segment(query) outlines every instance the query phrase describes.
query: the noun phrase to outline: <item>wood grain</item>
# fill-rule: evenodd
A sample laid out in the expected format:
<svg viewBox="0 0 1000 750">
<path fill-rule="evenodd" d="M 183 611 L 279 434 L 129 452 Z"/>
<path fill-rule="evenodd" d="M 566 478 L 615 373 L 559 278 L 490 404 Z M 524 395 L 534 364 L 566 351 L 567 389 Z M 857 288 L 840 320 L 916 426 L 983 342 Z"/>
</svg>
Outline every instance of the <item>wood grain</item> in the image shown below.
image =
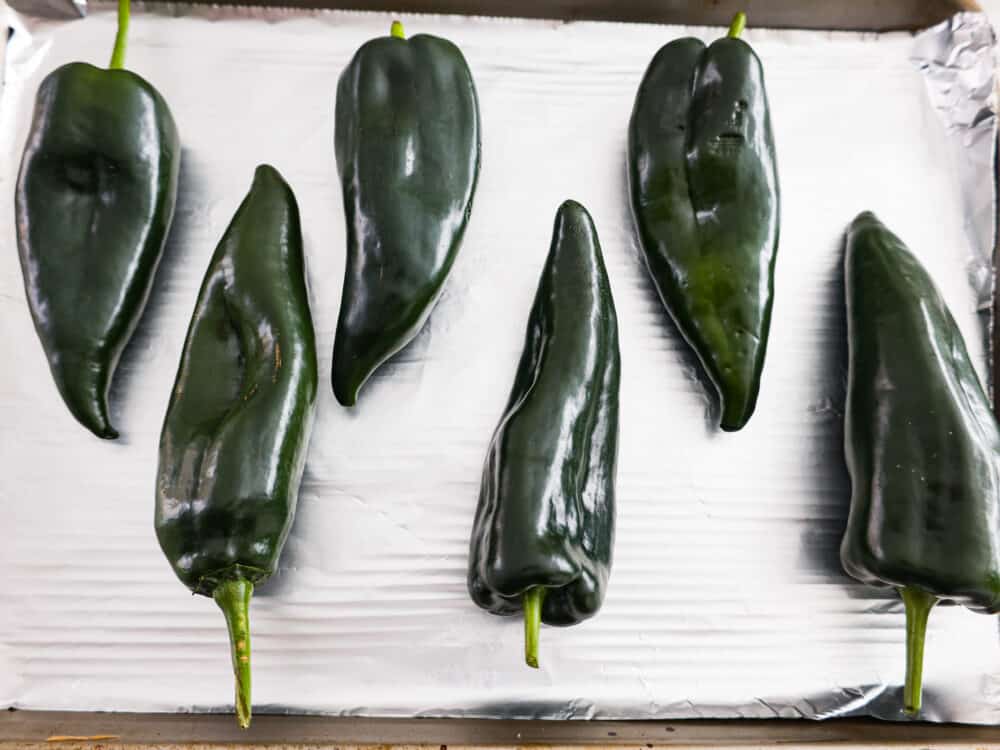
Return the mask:
<svg viewBox="0 0 1000 750">
<path fill-rule="evenodd" d="M 533 721 L 433 719 L 376 719 L 257 715 L 250 731 L 240 731 L 231 715 L 112 714 L 60 712 L 7 711 L 0 714 L 0 750 L 47 748 L 100 748 L 104 750 L 162 748 L 196 748 L 209 747 L 336 748 L 340 750 L 434 748 L 441 750 L 463 750 L 474 747 L 509 748 L 543 745 L 559 750 L 587 746 L 628 747 L 641 749 L 697 747 L 812 747 L 817 746 L 919 748 L 979 748 L 983 750 L 1000 750 L 1000 728 L 910 723 L 891 723 L 868 720 L 832 720 L 824 722 L 781 720 L 753 721 Z M 56 735 L 71 736 L 116 735 L 117 739 L 109 741 L 47 743 L 45 739 Z"/>
</svg>

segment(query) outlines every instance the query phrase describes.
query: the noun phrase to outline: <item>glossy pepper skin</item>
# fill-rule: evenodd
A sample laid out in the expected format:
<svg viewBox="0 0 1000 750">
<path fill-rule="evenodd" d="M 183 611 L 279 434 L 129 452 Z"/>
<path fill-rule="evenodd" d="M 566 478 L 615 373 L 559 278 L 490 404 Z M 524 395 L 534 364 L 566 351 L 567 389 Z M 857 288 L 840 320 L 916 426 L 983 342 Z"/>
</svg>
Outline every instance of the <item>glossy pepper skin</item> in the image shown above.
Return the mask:
<svg viewBox="0 0 1000 750">
<path fill-rule="evenodd" d="M 721 403 L 721 429 L 737 431 L 747 423 L 755 409 L 766 352 L 773 300 L 773 279 L 779 232 L 779 193 L 773 137 L 761 63 L 750 46 L 737 37 L 746 18 L 738 14 L 729 35 L 706 46 L 696 38 L 681 38 L 664 45 L 652 60 L 641 82 L 629 125 L 628 170 L 631 205 L 644 260 L 660 298 L 718 391 Z"/>
<path fill-rule="evenodd" d="M 111 70 L 79 62 L 64 65 L 45 77 L 39 89 L 16 189 L 16 221 L 19 253 L 29 307 L 57 388 L 74 417 L 98 437 L 110 439 L 119 436 L 108 417 L 108 392 L 118 361 L 139 320 L 152 287 L 174 211 L 181 151 L 176 126 L 166 103 L 153 86 L 135 73 L 119 68 L 124 50 L 124 30 L 120 25 L 119 42 Z"/>
<path fill-rule="evenodd" d="M 556 215 L 553 239 L 528 322 L 524 348 L 507 405 L 492 440 L 485 463 L 470 549 L 468 587 L 474 603 L 497 615 L 510 615 L 525 611 L 526 663 L 537 668 L 538 622 L 560 626 L 575 624 L 596 614 L 603 601 L 611 566 L 615 515 L 614 499 L 618 436 L 620 361 L 616 312 L 596 230 L 587 211 L 575 201 L 565 201 Z"/>
<path fill-rule="evenodd" d="M 213 597 L 224 611 L 230 631 L 237 684 L 236 712 L 242 727 L 250 722 L 250 694 L 248 604 L 254 585 L 272 575 L 292 523 L 312 425 L 318 378 L 313 325 L 308 301 L 299 215 L 293 192 L 274 168 L 264 165 L 257 168 L 251 188 L 226 231 L 210 263 L 198 297 L 161 434 L 156 490 L 155 530 L 162 549 L 177 576 L 194 593 Z"/>
<path fill-rule="evenodd" d="M 346 406 L 353 405 L 363 384 L 384 361 L 412 341 L 432 311 L 455 259 L 468 221 L 480 163 L 480 122 L 475 84 L 461 51 L 448 40 L 424 34 L 405 39 L 397 21 L 390 36 L 373 39 L 360 48 L 339 79 L 336 98 L 335 149 L 347 223 L 347 261 L 333 356 L 332 385 L 337 401 Z"/>
<path fill-rule="evenodd" d="M 871 585 L 897 587 L 904 601 L 907 620 L 907 665 L 904 709 L 911 714 L 919 713 L 924 632 L 931 607 L 944 598 L 984 613 L 1000 612 L 1000 432 L 955 321 L 927 272 L 901 241 L 872 214 L 865 211 L 854 220 L 847 234 L 845 265 L 849 345 L 849 367 L 844 449 L 852 482 L 851 510 L 840 553 L 844 568 L 852 577 Z"/>
</svg>

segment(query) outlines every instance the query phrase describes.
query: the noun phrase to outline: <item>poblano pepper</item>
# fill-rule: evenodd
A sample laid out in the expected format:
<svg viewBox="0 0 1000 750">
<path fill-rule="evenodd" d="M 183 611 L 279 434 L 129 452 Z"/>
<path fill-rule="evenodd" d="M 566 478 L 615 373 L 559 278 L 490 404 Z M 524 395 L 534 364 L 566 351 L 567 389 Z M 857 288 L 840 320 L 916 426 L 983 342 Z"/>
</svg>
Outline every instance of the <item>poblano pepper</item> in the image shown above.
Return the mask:
<svg viewBox="0 0 1000 750">
<path fill-rule="evenodd" d="M 40 85 L 16 189 L 16 221 L 19 253 L 30 312 L 57 388 L 73 416 L 98 437 L 112 439 L 118 435 L 108 416 L 108 392 L 119 359 L 144 309 L 162 253 L 175 206 L 181 150 L 177 130 L 167 104 L 151 84 L 123 67 L 129 12 L 129 0 L 120 0 L 118 33 L 109 70 L 74 61 L 50 73 Z"/>
<path fill-rule="evenodd" d="M 721 402 L 721 428 L 726 431 L 740 430 L 755 410 L 768 339 L 773 298 L 773 278 L 779 231 L 779 194 L 772 131 L 761 63 L 750 46 L 738 38 L 746 19 L 738 13 L 728 35 L 706 47 L 699 39 L 683 38 L 667 43 L 653 58 L 640 85 L 629 125 L 628 169 L 631 204 L 644 260 L 662 301 L 718 391 Z"/>
<path fill-rule="evenodd" d="M 215 598 L 228 623 L 236 683 L 236 710 L 240 726 L 247 727 L 251 717 L 249 603 L 253 587 L 273 573 L 293 519 L 312 424 L 318 377 L 313 325 L 308 302 L 298 207 L 291 189 L 271 166 L 258 166 L 250 190 L 215 251 L 199 293 L 161 435 L 156 492 L 155 527 L 161 547 L 179 579 L 195 593 Z"/>
<path fill-rule="evenodd" d="M 920 710 L 924 638 L 929 611 L 942 598 L 988 614 L 1000 611 L 1000 432 L 954 319 L 927 272 L 904 244 L 869 212 L 856 217 L 847 234 L 845 266 L 849 346 L 849 369 L 845 424 L 845 451 L 852 482 L 851 510 L 841 549 L 842 565 L 851 576 L 867 584 L 896 587 L 904 601 L 907 625 L 904 711 L 916 715 Z"/>
<path fill-rule="evenodd" d="M 345 406 L 353 405 L 363 384 L 380 365 L 414 338 L 432 311 L 456 257 L 468 221 L 480 163 L 480 123 L 476 92 L 471 73 L 460 50 L 448 40 L 422 34 L 405 40 L 400 23 L 395 22 L 390 36 L 374 39 L 362 45 L 340 77 L 336 96 L 335 149 L 347 222 L 347 261 L 333 356 L 332 385 L 337 400 Z"/>
<path fill-rule="evenodd" d="M 616 312 L 596 230 L 587 211 L 578 202 L 566 201 L 557 212 L 552 243 L 528 321 L 525 344 L 507 405 L 488 450 L 471 541 L 468 580 L 469 593 L 477 605 L 501 616 L 524 612 L 526 663 L 537 668 L 539 624 L 570 626 L 594 615 L 602 604 L 611 567 L 615 516 L 614 499 L 618 436 L 620 361 Z"/>
</svg>

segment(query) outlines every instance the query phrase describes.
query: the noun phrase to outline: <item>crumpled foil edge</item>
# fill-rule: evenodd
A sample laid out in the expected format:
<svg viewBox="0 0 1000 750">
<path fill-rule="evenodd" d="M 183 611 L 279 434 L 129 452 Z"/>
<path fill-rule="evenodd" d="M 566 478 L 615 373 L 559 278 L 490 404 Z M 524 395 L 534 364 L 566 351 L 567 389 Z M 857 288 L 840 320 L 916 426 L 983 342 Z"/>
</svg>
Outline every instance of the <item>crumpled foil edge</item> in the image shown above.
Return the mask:
<svg viewBox="0 0 1000 750">
<path fill-rule="evenodd" d="M 930 103 L 945 131 L 945 137 L 952 151 L 965 208 L 965 230 L 974 253 L 968 260 L 969 281 L 976 293 L 980 311 L 987 320 L 985 327 L 985 344 L 992 363 L 994 350 L 993 333 L 996 323 L 992 318 L 995 289 L 995 260 L 997 241 L 996 155 L 997 133 L 997 67 L 996 34 L 986 14 L 978 12 L 962 12 L 916 35 L 911 60 L 923 77 Z M 994 373 L 988 390 L 993 394 Z"/>
</svg>

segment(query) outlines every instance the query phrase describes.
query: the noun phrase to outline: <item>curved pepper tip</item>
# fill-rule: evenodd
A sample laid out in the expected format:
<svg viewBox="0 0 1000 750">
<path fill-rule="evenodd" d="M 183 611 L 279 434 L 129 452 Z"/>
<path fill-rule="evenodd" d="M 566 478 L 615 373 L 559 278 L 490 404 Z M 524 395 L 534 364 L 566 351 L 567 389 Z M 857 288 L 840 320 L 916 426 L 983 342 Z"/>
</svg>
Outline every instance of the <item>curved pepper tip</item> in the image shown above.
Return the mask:
<svg viewBox="0 0 1000 750">
<path fill-rule="evenodd" d="M 751 415 L 737 415 L 739 416 L 723 417 L 720 422 L 720 429 L 724 432 L 737 432 L 743 429 L 749 421 Z"/>
<path fill-rule="evenodd" d="M 99 399 L 86 389 L 82 394 L 78 389 L 71 387 L 63 391 L 64 399 L 71 412 L 78 422 L 98 438 L 108 440 L 113 440 L 119 438 L 119 432 L 112 426 L 108 413 L 106 399 Z"/>
<path fill-rule="evenodd" d="M 340 405 L 347 408 L 355 406 L 357 401 L 357 398 L 355 394 L 349 395 L 339 395 L 335 388 L 334 393 L 337 400 Z"/>
<path fill-rule="evenodd" d="M 356 403 L 360 387 L 345 383 L 334 373 L 331 379 L 333 392 L 336 399 L 341 406 L 348 407 L 353 407 Z"/>
<path fill-rule="evenodd" d="M 104 424 L 99 430 L 91 428 L 92 431 L 98 438 L 106 440 L 117 440 L 120 436 L 119 432 L 109 424 Z"/>
<path fill-rule="evenodd" d="M 361 347 L 351 334 L 341 330 L 339 324 L 334 344 L 330 380 L 333 392 L 338 403 L 345 407 L 351 407 L 356 404 L 361 390 L 368 381 L 377 366 L 373 367 L 370 360 L 362 361 L 357 352 Z"/>
<path fill-rule="evenodd" d="M 91 431 L 95 435 L 99 438 L 107 440 L 113 440 L 119 438 L 119 433 L 113 426 L 108 415 L 106 403 L 101 403 L 97 412 L 91 415 L 84 423 Z"/>
<path fill-rule="evenodd" d="M 743 419 L 736 421 L 726 421 L 724 420 L 720 422 L 720 429 L 724 432 L 738 432 L 746 425 L 749 420 L 747 419 Z"/>
<path fill-rule="evenodd" d="M 737 432 L 747 425 L 753 415 L 756 404 L 756 397 L 751 401 L 745 398 L 736 398 L 720 396 L 722 411 L 720 419 L 720 429 L 725 432 Z"/>
</svg>

